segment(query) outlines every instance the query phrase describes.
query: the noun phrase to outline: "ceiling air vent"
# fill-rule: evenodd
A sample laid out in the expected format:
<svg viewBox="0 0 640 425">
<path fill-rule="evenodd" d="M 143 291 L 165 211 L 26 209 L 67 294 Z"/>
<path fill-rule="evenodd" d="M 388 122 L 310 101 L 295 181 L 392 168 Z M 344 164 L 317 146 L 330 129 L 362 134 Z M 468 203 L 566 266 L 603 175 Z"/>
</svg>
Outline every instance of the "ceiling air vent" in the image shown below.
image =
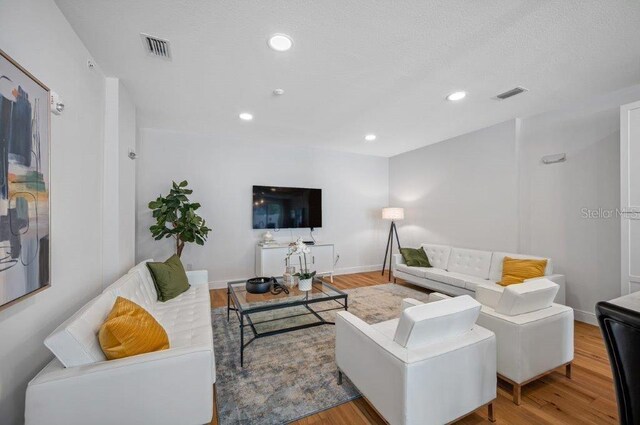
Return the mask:
<svg viewBox="0 0 640 425">
<path fill-rule="evenodd" d="M 500 100 L 504 100 L 506 99 L 525 92 L 529 90 L 528 89 L 521 87 L 517 87 L 497 95 L 496 99 Z"/>
<path fill-rule="evenodd" d="M 167 60 L 171 60 L 170 44 L 168 40 L 161 39 L 147 34 L 141 33 L 141 37 L 143 42 L 144 47 L 148 55 L 161 58 Z"/>
</svg>

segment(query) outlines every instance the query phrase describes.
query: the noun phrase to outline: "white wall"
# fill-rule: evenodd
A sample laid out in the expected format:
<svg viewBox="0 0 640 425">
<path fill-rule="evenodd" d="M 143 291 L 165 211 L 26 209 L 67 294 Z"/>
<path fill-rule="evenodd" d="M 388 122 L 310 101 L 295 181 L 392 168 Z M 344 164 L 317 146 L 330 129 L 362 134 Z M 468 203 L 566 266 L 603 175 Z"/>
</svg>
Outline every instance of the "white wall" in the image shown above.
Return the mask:
<svg viewBox="0 0 640 425">
<path fill-rule="evenodd" d="M 518 175 L 516 147 L 514 143 L 517 121 L 512 120 L 488 128 L 396 156 L 390 159 L 390 205 L 405 207 L 405 221 L 398 222 L 400 241 L 403 246 L 416 246 L 425 241 L 482 249 L 514 250 L 518 247 L 517 182 Z"/>
<path fill-rule="evenodd" d="M 618 217 L 585 220 L 582 215 L 582 208 L 614 210 L 620 206 L 619 105 L 640 99 L 640 85 L 532 117 L 514 120 L 390 158 L 390 203 L 407 208 L 407 218 L 400 228 L 401 242 L 414 245 L 427 241 L 454 245 L 548 256 L 553 259 L 555 271 L 567 275 L 567 304 L 573 307 L 579 320 L 595 323 L 594 311 L 596 302 L 620 296 L 620 221 Z M 567 154 L 567 163 L 542 165 L 541 156 L 563 152 Z"/>
<path fill-rule="evenodd" d="M 106 287 L 132 267 L 135 261 L 135 162 L 127 157 L 130 149 L 135 149 L 136 141 L 136 109 L 127 90 L 118 78 L 109 77 L 106 79 L 105 96 L 104 186 L 103 193 L 104 214 L 103 227 L 103 283 Z"/>
<path fill-rule="evenodd" d="M 342 272 L 363 270 L 381 266 L 388 225 L 380 219 L 380 210 L 388 203 L 388 160 L 384 158 L 306 148 L 296 148 L 264 145 L 256 148 L 238 143 L 217 141 L 213 137 L 145 129 L 141 133 L 137 169 L 137 223 L 136 254 L 138 261 L 149 257 L 163 261 L 173 252 L 172 240 L 153 241 L 147 228 L 153 222 L 147 204 L 161 193 L 167 193 L 172 181 L 188 180 L 194 192 L 192 199 L 202 204 L 201 214 L 213 229 L 205 246 L 188 245 L 183 252 L 183 261 L 195 269 L 209 269 L 209 280 L 219 284 L 231 279 L 254 276 L 254 248 L 263 231 L 253 230 L 251 219 L 252 185 L 272 185 L 322 188 L 323 192 L 323 227 L 314 233 L 319 241 L 335 243 L 340 259 L 337 266 Z M 299 234 L 308 238 L 308 229 L 294 231 L 282 230 L 274 235 L 280 240 L 289 241 Z"/>
<path fill-rule="evenodd" d="M 119 118 L 118 122 L 119 136 L 119 152 L 118 156 L 119 172 L 118 188 L 119 202 L 119 244 L 118 249 L 120 264 L 120 275 L 129 270 L 135 263 L 135 221 L 136 199 L 135 193 L 136 161 L 129 158 L 129 150 L 136 150 L 137 124 L 136 107 L 129 92 L 120 79 L 119 102 Z"/>
<path fill-rule="evenodd" d="M 81 305 L 101 290 L 101 242 L 104 88 L 104 77 L 98 69 L 89 70 L 86 62 L 91 57 L 52 0 L 3 0 L 0 4 L 0 47 L 22 65 L 63 97 L 66 105 L 65 112 L 59 116 L 52 116 L 51 133 L 51 288 L 0 312 L 0 422 L 4 425 L 16 425 L 24 422 L 24 397 L 27 382 L 53 357 L 43 345 L 44 337 Z"/>
<path fill-rule="evenodd" d="M 575 309 L 576 317 L 595 324 L 594 310 L 596 302 L 620 296 L 620 218 L 616 216 L 609 218 L 591 219 L 583 218 L 582 208 L 612 210 L 620 207 L 620 105 L 640 99 L 640 85 L 522 120 L 520 136 L 522 177 L 521 182 L 521 251 L 549 255 L 554 259 L 555 270 L 567 276 L 566 302 Z M 567 163 L 548 165 L 541 164 L 541 156 L 562 152 L 567 154 Z"/>
</svg>

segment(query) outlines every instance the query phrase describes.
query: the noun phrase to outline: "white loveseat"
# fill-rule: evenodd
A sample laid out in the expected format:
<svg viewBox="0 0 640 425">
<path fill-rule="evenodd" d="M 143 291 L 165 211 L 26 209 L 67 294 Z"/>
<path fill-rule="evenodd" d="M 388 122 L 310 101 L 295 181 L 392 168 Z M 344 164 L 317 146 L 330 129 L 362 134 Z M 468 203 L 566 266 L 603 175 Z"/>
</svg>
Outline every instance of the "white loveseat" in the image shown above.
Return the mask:
<svg viewBox="0 0 640 425">
<path fill-rule="evenodd" d="M 429 305 L 421 305 L 417 300 L 407 299 L 403 301 L 404 310 L 400 318 L 370 325 L 348 312 L 338 312 L 336 319 L 336 363 L 339 370 L 339 384 L 344 373 L 385 419 L 390 425 L 438 425 L 451 422 L 485 405 L 489 405 L 489 419 L 493 421 L 493 402 L 496 397 L 496 339 L 492 332 L 475 324 L 482 306 L 468 295 L 446 300 L 439 293 L 429 297 Z"/>
<path fill-rule="evenodd" d="M 401 254 L 394 254 L 393 265 L 393 278 L 400 278 L 416 285 L 451 295 L 475 295 L 477 285 L 495 285 L 497 291 L 502 291 L 503 287 L 495 282 L 501 281 L 503 261 L 505 257 L 520 259 L 547 259 L 545 277 L 559 285 L 559 290 L 554 301 L 559 304 L 565 304 L 565 276 L 558 274 L 553 274 L 553 266 L 550 258 L 539 257 L 512 253 L 476 250 L 426 243 L 421 245 L 425 252 L 432 267 L 428 268 L 407 266 Z"/>
<path fill-rule="evenodd" d="M 57 356 L 28 385 L 26 397 L 25 425 L 112 425 L 116 424 L 139 425 L 192 425 L 209 423 L 212 417 L 213 384 L 216 380 L 211 321 L 211 308 L 206 271 L 187 272 L 191 288 L 168 302 L 159 302 L 150 273 L 143 261 L 88 303 L 61 325 L 45 340 L 45 345 Z M 98 342 L 97 333 L 119 295 L 140 305 L 153 315 L 167 332 L 170 342 L 170 349 L 110 361 L 106 360 Z"/>
</svg>

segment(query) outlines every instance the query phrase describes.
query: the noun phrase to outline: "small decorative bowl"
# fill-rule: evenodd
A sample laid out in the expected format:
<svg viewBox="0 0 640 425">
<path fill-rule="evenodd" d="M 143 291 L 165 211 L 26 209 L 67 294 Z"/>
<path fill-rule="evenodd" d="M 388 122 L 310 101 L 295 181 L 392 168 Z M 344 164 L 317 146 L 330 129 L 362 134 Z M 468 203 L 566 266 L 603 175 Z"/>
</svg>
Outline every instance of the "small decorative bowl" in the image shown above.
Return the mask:
<svg viewBox="0 0 640 425">
<path fill-rule="evenodd" d="M 261 294 L 269 292 L 273 283 L 277 282 L 273 277 L 269 278 L 270 277 L 257 277 L 255 278 L 251 278 L 246 281 L 246 291 L 253 294 Z"/>
</svg>

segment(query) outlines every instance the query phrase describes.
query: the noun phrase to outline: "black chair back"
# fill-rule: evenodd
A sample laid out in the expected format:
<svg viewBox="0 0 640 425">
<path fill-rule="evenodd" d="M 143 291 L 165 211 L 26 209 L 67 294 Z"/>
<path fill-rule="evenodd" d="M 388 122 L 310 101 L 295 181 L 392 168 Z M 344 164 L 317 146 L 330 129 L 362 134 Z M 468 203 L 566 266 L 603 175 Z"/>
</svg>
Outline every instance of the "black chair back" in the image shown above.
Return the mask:
<svg viewBox="0 0 640 425">
<path fill-rule="evenodd" d="M 603 335 L 611 365 L 616 392 L 620 425 L 640 425 L 640 312 L 627 309 L 608 302 L 599 302 L 596 306 L 596 313 Z"/>
</svg>

